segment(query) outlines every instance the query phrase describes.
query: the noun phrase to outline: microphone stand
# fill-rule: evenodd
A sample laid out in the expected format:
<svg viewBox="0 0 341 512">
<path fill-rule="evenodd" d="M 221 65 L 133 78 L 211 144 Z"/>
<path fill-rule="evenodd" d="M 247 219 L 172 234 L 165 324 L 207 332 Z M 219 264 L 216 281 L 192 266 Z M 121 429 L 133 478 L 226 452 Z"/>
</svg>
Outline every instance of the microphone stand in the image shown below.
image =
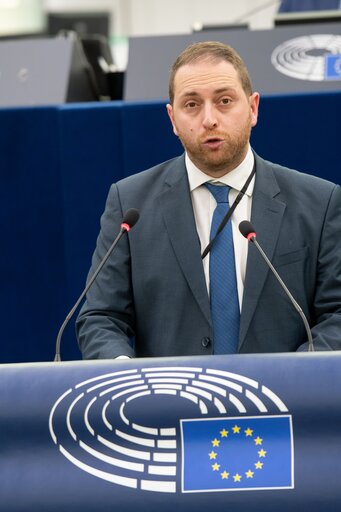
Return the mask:
<svg viewBox="0 0 341 512">
<path fill-rule="evenodd" d="M 87 293 L 90 288 L 101 270 L 116 246 L 124 233 L 128 232 L 130 228 L 127 224 L 122 224 L 120 231 L 105 255 L 100 264 L 96 270 L 87 284 L 85 288 L 76 302 L 66 317 L 64 321 L 59 330 L 56 340 L 56 350 L 55 355 L 54 362 L 61 362 L 60 350 L 61 340 L 64 331 L 68 323 L 82 300 Z"/>
<path fill-rule="evenodd" d="M 253 242 L 256 246 L 258 250 L 274 274 L 286 293 L 296 310 L 299 314 L 304 323 L 308 338 L 308 352 L 313 352 L 315 351 L 314 347 L 313 340 L 309 324 L 305 315 L 302 309 L 292 295 L 267 256 L 257 241 L 254 235 L 247 238 Z"/>
</svg>

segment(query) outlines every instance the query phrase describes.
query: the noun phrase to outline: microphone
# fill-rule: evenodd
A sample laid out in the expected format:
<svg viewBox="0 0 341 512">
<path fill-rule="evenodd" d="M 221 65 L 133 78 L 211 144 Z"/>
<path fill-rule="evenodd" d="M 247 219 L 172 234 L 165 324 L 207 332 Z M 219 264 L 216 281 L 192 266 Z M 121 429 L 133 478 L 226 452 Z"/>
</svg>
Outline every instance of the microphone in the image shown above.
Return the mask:
<svg viewBox="0 0 341 512">
<path fill-rule="evenodd" d="M 139 218 L 139 213 L 137 209 L 132 208 L 127 211 L 122 220 L 120 227 L 120 231 L 105 255 L 101 261 L 99 265 L 88 282 L 85 288 L 76 302 L 66 317 L 58 333 L 56 341 L 56 349 L 54 361 L 61 362 L 60 349 L 62 335 L 67 325 L 77 308 L 83 298 L 91 287 L 102 268 L 120 240 L 124 234 L 129 232 L 131 229 L 137 222 Z"/>
<path fill-rule="evenodd" d="M 308 352 L 315 352 L 313 340 L 310 327 L 306 317 L 301 307 L 296 301 L 277 272 L 259 244 L 256 239 L 256 234 L 255 230 L 250 222 L 244 219 L 239 225 L 239 229 L 242 235 L 250 242 L 254 243 L 263 258 L 268 266 L 271 270 L 280 284 L 293 305 L 301 317 L 303 321 L 306 331 L 308 338 Z"/>
</svg>

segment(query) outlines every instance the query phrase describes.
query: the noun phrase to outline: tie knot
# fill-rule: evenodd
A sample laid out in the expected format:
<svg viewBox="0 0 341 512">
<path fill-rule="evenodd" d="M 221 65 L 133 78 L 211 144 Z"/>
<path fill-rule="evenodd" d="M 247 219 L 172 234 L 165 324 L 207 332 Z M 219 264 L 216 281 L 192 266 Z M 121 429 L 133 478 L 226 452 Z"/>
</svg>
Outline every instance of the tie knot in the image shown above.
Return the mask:
<svg viewBox="0 0 341 512">
<path fill-rule="evenodd" d="M 228 195 L 231 187 L 230 187 L 226 185 L 215 185 L 211 183 L 205 183 L 206 188 L 209 190 L 214 197 L 217 203 L 228 203 Z"/>
</svg>

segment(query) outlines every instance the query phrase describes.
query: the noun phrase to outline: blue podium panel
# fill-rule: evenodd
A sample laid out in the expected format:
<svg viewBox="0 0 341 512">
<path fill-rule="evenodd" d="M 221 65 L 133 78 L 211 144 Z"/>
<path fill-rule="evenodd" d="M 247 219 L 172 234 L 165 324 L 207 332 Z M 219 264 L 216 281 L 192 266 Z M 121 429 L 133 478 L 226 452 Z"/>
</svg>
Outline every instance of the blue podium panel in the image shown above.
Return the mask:
<svg viewBox="0 0 341 512">
<path fill-rule="evenodd" d="M 341 353 L 331 353 L 221 356 L 8 365 L 2 366 L 0 374 L 0 429 L 1 433 L 0 486 L 0 512 L 9 512 L 38 510 L 104 511 L 114 510 L 179 511 L 231 510 L 238 512 L 305 510 L 312 512 L 339 511 L 341 506 L 341 489 L 339 484 L 341 443 L 341 378 L 340 373 Z"/>
</svg>

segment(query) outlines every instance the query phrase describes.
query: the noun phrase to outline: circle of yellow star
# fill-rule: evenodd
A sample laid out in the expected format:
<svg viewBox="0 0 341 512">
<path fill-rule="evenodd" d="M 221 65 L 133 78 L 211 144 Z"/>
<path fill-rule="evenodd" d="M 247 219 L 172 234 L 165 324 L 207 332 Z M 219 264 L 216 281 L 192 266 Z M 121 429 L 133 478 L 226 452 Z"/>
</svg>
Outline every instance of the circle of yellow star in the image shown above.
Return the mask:
<svg viewBox="0 0 341 512">
<path fill-rule="evenodd" d="M 218 457 L 220 445 L 224 446 L 224 437 L 226 441 L 229 436 L 229 431 L 225 428 L 219 431 L 220 438 L 215 438 L 211 440 L 212 446 L 218 448 L 217 450 L 212 449 L 208 454 L 209 458 L 215 464 L 211 464 L 212 471 L 219 472 L 222 480 L 228 479 L 230 475 L 225 468 L 223 472 L 220 469 L 221 465 L 217 459 Z M 263 439 L 258 435 L 254 437 L 254 430 L 248 427 L 244 430 L 236 423 L 231 429 L 231 433 L 236 434 L 244 433 L 245 437 L 249 437 L 252 443 L 254 440 L 254 445 L 260 448 L 258 452 L 259 459 L 266 457 L 267 451 L 263 447 Z M 255 477 L 255 470 L 261 470 L 263 469 L 264 463 L 256 459 L 254 465 L 255 469 L 254 471 L 250 469 L 240 474 L 238 473 L 231 475 L 235 483 L 240 483 L 243 478 L 252 479 Z M 230 437 L 230 441 L 227 441 L 228 443 L 233 440 Z"/>
</svg>

